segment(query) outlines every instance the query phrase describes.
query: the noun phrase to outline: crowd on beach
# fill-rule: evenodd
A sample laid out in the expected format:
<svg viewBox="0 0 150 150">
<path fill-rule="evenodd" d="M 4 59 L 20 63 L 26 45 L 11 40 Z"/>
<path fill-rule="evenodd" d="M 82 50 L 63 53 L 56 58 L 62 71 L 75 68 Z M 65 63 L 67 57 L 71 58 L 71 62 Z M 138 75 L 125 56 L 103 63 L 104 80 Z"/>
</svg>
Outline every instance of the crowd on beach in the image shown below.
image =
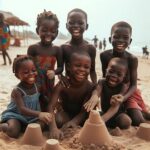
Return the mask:
<svg viewBox="0 0 150 150">
<path fill-rule="evenodd" d="M 71 36 L 71 40 L 68 41 L 60 46 L 53 45 L 53 42 L 56 38 L 58 34 L 59 22 L 57 15 L 50 11 L 44 11 L 37 15 L 37 23 L 36 31 L 40 38 L 39 42 L 31 45 L 28 47 L 26 55 L 17 56 L 14 60 L 12 66 L 14 75 L 20 81 L 11 92 L 11 99 L 6 110 L 2 112 L 1 116 L 0 131 L 2 131 L 12 138 L 17 138 L 23 130 L 24 131 L 29 123 L 39 123 L 43 131 L 48 129 L 50 138 L 63 139 L 63 132 L 62 128 L 73 128 L 79 126 L 83 126 L 91 110 L 99 110 L 102 118 L 108 128 L 115 128 L 126 129 L 131 126 L 138 126 L 150 119 L 150 114 L 147 109 L 144 102 L 139 89 L 137 89 L 137 76 L 138 58 L 126 50 L 130 45 L 132 41 L 132 28 L 130 24 L 124 21 L 121 21 L 113 24 L 110 33 L 109 41 L 113 48 L 100 53 L 100 59 L 102 67 L 102 77 L 98 80 L 95 68 L 96 47 L 84 40 L 84 33 L 88 28 L 88 18 L 87 13 L 83 10 L 76 8 L 69 12 L 67 16 L 66 27 Z M 6 37 L 2 37 L 3 32 L 9 33 L 8 29 L 4 29 L 8 26 L 4 23 L 4 18 L 2 14 L 0 14 L 0 38 L 1 50 L 8 58 L 10 65 L 12 62 L 7 52 L 6 41 L 7 43 Z M 58 76 L 59 81 L 55 84 L 55 76 Z M 6 58 L 4 58 L 4 64 L 6 64 Z M 104 38 L 104 42 L 106 46 L 106 41 Z M 56 63 L 58 67 L 54 67 Z"/>
</svg>

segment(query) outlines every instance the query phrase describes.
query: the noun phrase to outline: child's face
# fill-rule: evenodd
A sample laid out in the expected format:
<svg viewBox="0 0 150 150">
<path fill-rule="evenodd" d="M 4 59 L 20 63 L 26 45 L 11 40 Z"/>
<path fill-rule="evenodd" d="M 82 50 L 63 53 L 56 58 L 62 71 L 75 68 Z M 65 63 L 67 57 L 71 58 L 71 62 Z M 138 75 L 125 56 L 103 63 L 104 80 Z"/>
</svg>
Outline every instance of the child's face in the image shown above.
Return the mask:
<svg viewBox="0 0 150 150">
<path fill-rule="evenodd" d="M 131 37 L 131 33 L 129 28 L 125 27 L 115 27 L 113 32 L 110 38 L 110 43 L 111 41 L 114 50 L 118 52 L 122 52 L 125 51 L 125 50 L 130 44 L 132 40 Z"/>
<path fill-rule="evenodd" d="M 50 20 L 47 19 L 43 20 L 43 21 L 40 26 L 37 32 L 39 35 L 41 39 L 41 42 L 46 45 L 51 44 L 51 43 L 56 37 L 58 33 L 58 29 L 56 25 L 56 22 L 54 20 Z"/>
<path fill-rule="evenodd" d="M 127 69 L 124 65 L 116 63 L 117 62 L 111 62 L 113 63 L 109 64 L 106 72 L 106 80 L 109 86 L 114 87 L 115 87 L 119 84 L 122 83 L 125 77 L 127 70 Z"/>
<path fill-rule="evenodd" d="M 18 71 L 18 73 L 16 73 L 17 76 L 21 81 L 27 83 L 25 84 L 30 84 L 30 85 L 35 83 L 37 75 L 37 71 L 35 66 L 33 62 L 34 61 L 28 60 L 23 62 L 22 63 Z"/>
<path fill-rule="evenodd" d="M 70 65 L 70 75 L 71 75 L 70 77 L 75 79 L 77 82 L 81 82 L 85 80 L 85 78 L 86 80 L 90 72 L 91 62 L 90 58 L 88 56 L 78 55 L 72 60 L 72 61 Z"/>
<path fill-rule="evenodd" d="M 68 30 L 72 36 L 73 38 L 77 38 L 77 39 L 81 37 L 86 29 L 88 28 L 87 21 L 85 16 L 86 15 L 80 12 L 71 12 L 68 17 L 67 23 L 66 26 Z"/>
</svg>

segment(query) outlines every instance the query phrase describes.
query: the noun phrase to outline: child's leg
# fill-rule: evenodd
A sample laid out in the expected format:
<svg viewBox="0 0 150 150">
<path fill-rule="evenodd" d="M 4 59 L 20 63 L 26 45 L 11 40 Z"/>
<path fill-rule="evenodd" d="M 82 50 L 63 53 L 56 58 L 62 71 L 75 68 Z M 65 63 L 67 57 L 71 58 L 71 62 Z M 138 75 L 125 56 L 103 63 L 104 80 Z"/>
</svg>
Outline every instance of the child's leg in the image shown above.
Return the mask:
<svg viewBox="0 0 150 150">
<path fill-rule="evenodd" d="M 5 57 L 6 55 L 9 61 L 10 66 L 12 62 L 10 57 L 7 51 L 5 51 Z"/>
<path fill-rule="evenodd" d="M 18 120 L 14 119 L 12 119 L 8 120 L 6 123 L 2 123 L 0 126 L 0 127 L 2 130 L 4 132 L 9 136 L 13 138 L 17 138 L 18 137 L 21 130 L 21 124 Z"/>
<path fill-rule="evenodd" d="M 4 62 L 4 65 L 6 65 L 6 58 L 5 51 L 6 50 L 2 49 L 2 54 Z"/>
<path fill-rule="evenodd" d="M 121 129 L 126 129 L 130 127 L 131 126 L 131 122 L 132 122 L 130 118 L 127 114 L 123 113 L 122 113 L 118 115 L 115 120 L 116 120 L 116 126 L 117 126 Z"/>
<path fill-rule="evenodd" d="M 132 121 L 132 125 L 135 126 L 139 126 L 139 124 L 145 122 L 145 120 L 141 111 L 141 110 L 134 108 L 131 108 L 127 109 L 127 112 L 130 117 Z"/>
<path fill-rule="evenodd" d="M 57 112 L 55 116 L 57 127 L 60 128 L 67 122 L 71 120 L 70 119 L 67 113 L 63 111 L 59 111 L 61 112 Z"/>
</svg>

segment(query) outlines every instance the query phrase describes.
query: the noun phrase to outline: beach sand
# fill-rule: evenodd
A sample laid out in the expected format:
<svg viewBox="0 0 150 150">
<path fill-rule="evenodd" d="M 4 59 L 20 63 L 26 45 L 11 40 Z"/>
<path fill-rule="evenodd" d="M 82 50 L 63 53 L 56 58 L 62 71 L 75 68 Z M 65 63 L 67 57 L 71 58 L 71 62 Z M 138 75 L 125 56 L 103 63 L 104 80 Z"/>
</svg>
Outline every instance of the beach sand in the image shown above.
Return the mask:
<svg viewBox="0 0 150 150">
<path fill-rule="evenodd" d="M 78 136 L 81 129 L 80 126 L 79 128 L 73 129 L 68 129 L 64 132 L 65 136 L 64 140 L 60 141 L 61 146 L 68 150 L 101 150 L 99 149 L 106 150 L 121 150 L 125 149 L 132 150 L 149 150 L 150 148 L 150 141 L 148 141 L 141 139 L 136 136 L 136 133 L 138 129 L 138 127 L 130 127 L 129 129 L 125 130 L 119 130 L 119 133 L 117 129 L 110 132 L 111 134 L 116 136 L 112 136 L 113 142 L 109 145 L 105 145 L 101 147 L 98 147 L 94 145 L 84 146 L 78 141 Z M 12 66 L 7 65 L 7 66 L 0 65 L 0 113 L 4 110 L 5 110 L 7 105 L 10 100 L 10 95 L 13 88 L 18 82 L 18 81 L 12 72 Z M 150 91 L 150 71 L 149 67 L 150 63 L 150 59 L 145 59 L 141 57 L 143 56 L 138 56 L 139 65 L 138 66 L 138 87 L 141 91 L 144 100 L 147 105 L 150 105 L 149 95 Z M 9 137 L 2 132 L 0 132 L 0 150 L 42 150 L 42 147 L 38 146 L 25 145 L 21 145 L 20 142 L 22 135 L 17 139 L 14 139 Z M 27 50 L 27 46 L 17 47 L 13 47 L 11 46 L 8 51 L 8 52 L 13 60 L 17 54 L 26 54 Z M 98 79 L 101 78 L 101 66 L 99 58 L 99 51 L 97 51 L 96 64 L 96 70 L 98 78 Z M 29 40 L 29 44 L 33 43 L 37 42 L 33 40 Z M 1 54 L 0 57 L 0 64 L 4 63 L 3 62 Z M 44 132 L 44 136 L 48 139 L 48 134 Z"/>
</svg>

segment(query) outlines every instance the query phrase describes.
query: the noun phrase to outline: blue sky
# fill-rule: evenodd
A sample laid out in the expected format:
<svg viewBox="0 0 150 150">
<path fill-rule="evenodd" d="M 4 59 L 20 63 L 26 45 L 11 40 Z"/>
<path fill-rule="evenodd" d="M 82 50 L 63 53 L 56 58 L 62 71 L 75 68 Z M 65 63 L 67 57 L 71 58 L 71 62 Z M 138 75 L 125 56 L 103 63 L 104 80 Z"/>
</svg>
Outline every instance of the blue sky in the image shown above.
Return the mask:
<svg viewBox="0 0 150 150">
<path fill-rule="evenodd" d="M 86 11 L 88 15 L 88 19 L 89 27 L 85 34 L 86 37 L 93 38 L 95 34 L 96 35 L 97 35 L 99 39 L 103 39 L 104 37 L 108 38 L 109 36 L 111 27 L 115 22 L 123 20 L 126 21 L 132 25 L 133 29 L 133 41 L 134 43 L 141 42 L 146 44 L 150 44 L 150 15 L 149 17 L 150 11 L 150 0 L 0 0 L 0 10 L 13 12 L 12 13 L 15 15 L 26 21 L 30 24 L 29 30 L 35 31 L 36 25 L 36 19 L 37 15 L 45 9 L 50 10 L 55 13 L 58 17 L 60 21 L 60 25 L 59 30 L 64 33 L 66 34 L 68 33 L 65 26 L 67 14 L 71 9 L 76 8 L 80 8 Z"/>
</svg>

